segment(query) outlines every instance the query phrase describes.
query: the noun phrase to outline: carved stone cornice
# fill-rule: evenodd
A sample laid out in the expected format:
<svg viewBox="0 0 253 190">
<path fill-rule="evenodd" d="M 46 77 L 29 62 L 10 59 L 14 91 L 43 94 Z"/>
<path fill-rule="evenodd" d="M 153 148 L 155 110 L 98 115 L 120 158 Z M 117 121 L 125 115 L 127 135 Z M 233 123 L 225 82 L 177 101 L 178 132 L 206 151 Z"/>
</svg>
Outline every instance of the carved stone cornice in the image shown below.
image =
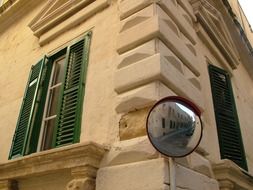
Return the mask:
<svg viewBox="0 0 253 190">
<path fill-rule="evenodd" d="M 82 176 L 94 176 L 94 172 L 99 166 L 100 161 L 106 150 L 104 147 L 93 142 L 88 142 L 84 143 L 80 143 L 64 147 L 52 149 L 50 150 L 37 153 L 11 160 L 5 163 L 0 163 L 0 181 L 15 179 L 22 177 L 28 177 L 36 175 L 42 175 L 55 172 L 66 169 L 71 169 L 72 173 L 77 173 L 78 170 L 81 171 Z"/>
<path fill-rule="evenodd" d="M 227 180 L 220 180 L 219 183 L 220 189 L 223 190 L 232 190 L 234 187 L 235 186 L 231 181 Z"/>
<path fill-rule="evenodd" d="M 94 190 L 95 188 L 95 181 L 97 170 L 98 169 L 92 166 L 82 166 L 80 167 L 76 167 L 71 169 L 71 175 L 73 176 L 73 180 L 72 180 L 66 185 L 67 190 L 74 190 L 78 189 L 83 190 Z"/>
<path fill-rule="evenodd" d="M 42 45 L 46 43 L 72 27 L 79 24 L 90 17 L 102 10 L 110 5 L 110 0 L 63 0 L 50 0 L 40 12 L 33 19 L 28 25 L 33 32 L 36 37 L 40 38 L 38 42 Z"/>
<path fill-rule="evenodd" d="M 16 3 L 14 2 L 18 0 L 9 0 L 4 3 L 5 4 L 0 5 L 0 14 L 1 14 L 6 10 L 14 3 Z"/>
<path fill-rule="evenodd" d="M 236 69 L 239 64 L 239 60 L 238 53 L 233 42 L 232 38 L 222 17 L 221 13 L 206 0 L 190 0 L 191 3 L 198 21 L 204 29 L 205 31 L 222 54 L 232 69 Z M 204 35 L 199 34 L 202 38 Z M 206 38 L 202 40 L 206 41 Z M 198 32 L 201 31 L 200 29 Z"/>
<path fill-rule="evenodd" d="M 214 163 L 212 166 L 214 172 L 215 178 L 219 181 L 220 185 L 220 187 L 223 187 L 223 189 L 234 190 L 240 189 L 241 190 L 251 190 L 253 186 L 253 176 L 252 176 L 245 171 L 243 170 L 233 162 L 229 160 L 225 159 L 224 160 L 220 160 L 222 161 L 218 163 Z"/>
<path fill-rule="evenodd" d="M 30 10 L 31 12 L 31 7 L 35 8 L 43 3 L 43 1 L 39 1 L 21 0 L 8 0 L 5 4 L 0 7 L 0 34 L 6 31 L 13 23 L 18 22 L 22 19 L 23 16 L 29 14 Z"/>
<path fill-rule="evenodd" d="M 18 185 L 17 181 L 13 180 L 2 180 L 4 181 L 0 181 L 0 190 L 18 190 Z"/>
<path fill-rule="evenodd" d="M 58 23 L 63 21 L 66 17 L 70 17 L 71 16 L 83 8 L 94 2 L 96 0 L 73 0 L 69 1 L 55 0 L 50 0 L 46 5 L 38 14 L 28 25 L 34 33 L 35 36 L 39 36 L 44 32 L 49 29 L 53 27 Z"/>
</svg>

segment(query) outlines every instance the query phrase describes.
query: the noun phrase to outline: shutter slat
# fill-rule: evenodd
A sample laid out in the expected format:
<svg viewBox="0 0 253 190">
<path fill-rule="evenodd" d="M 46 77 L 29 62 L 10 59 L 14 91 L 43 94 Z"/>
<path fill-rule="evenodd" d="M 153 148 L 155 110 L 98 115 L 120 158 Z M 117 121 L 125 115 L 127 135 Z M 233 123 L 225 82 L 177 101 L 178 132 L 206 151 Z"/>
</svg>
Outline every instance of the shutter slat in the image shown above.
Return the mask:
<svg viewBox="0 0 253 190">
<path fill-rule="evenodd" d="M 65 134 L 61 132 L 60 134 L 62 134 L 56 138 L 58 139 L 56 140 L 60 140 L 65 139 L 63 140 L 70 138 L 72 139 L 73 137 L 73 131 L 70 131 Z"/>
<path fill-rule="evenodd" d="M 59 130 L 60 132 L 59 133 L 63 134 L 71 132 L 73 132 L 75 130 L 72 128 L 69 129 Z"/>
<path fill-rule="evenodd" d="M 71 116 L 62 117 L 62 121 L 66 121 L 71 119 L 75 117 L 74 115 L 69 115 Z"/>
<path fill-rule="evenodd" d="M 72 124 L 68 125 L 65 125 L 61 127 L 59 127 L 58 131 L 61 132 L 63 130 L 72 128 Z"/>
<path fill-rule="evenodd" d="M 75 122 L 75 116 L 72 120 L 64 121 L 61 120 L 60 124 L 58 125 L 63 126 L 64 126 Z"/>
<path fill-rule="evenodd" d="M 241 136 L 239 123 L 238 118 L 236 111 L 236 108 L 233 96 L 232 88 L 229 76 L 226 72 L 216 67 L 209 65 L 209 72 L 212 91 L 214 108 L 218 134 L 221 154 L 221 159 L 229 159 L 233 161 L 241 167 L 247 170 L 247 165 L 244 150 L 243 144 Z"/>
<path fill-rule="evenodd" d="M 225 136 L 236 138 L 239 136 L 237 135 L 236 135 L 234 130 L 232 131 L 227 128 L 228 129 L 223 129 L 226 127 L 222 127 L 222 129 L 220 129 L 221 133 L 227 134 Z M 231 143 L 233 142 L 232 140 Z"/>
<path fill-rule="evenodd" d="M 57 140 L 56 144 L 57 142 L 57 146 L 63 146 L 67 144 L 72 144 L 74 139 L 72 138 L 73 137 L 64 139 L 60 140 Z"/>
</svg>

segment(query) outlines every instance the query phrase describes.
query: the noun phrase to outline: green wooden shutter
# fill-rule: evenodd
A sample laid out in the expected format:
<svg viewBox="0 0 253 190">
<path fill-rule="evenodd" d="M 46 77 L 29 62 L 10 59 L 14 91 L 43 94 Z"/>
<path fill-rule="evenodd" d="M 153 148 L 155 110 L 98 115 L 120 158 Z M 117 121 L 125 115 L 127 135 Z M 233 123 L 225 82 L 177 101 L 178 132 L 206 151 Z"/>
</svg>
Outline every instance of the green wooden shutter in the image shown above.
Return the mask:
<svg viewBox="0 0 253 190">
<path fill-rule="evenodd" d="M 45 66 L 46 58 L 40 60 L 36 65 L 32 66 L 29 77 L 22 104 L 17 124 L 10 151 L 9 158 L 10 159 L 21 156 L 27 154 L 27 150 L 28 148 L 33 124 L 35 116 L 34 110 L 36 109 L 36 105 L 40 97 L 39 96 L 38 90 L 42 80 L 43 70 Z"/>
<path fill-rule="evenodd" d="M 36 104 L 34 111 L 35 114 L 34 119 L 33 126 L 30 134 L 31 134 L 29 145 L 27 148 L 27 154 L 29 154 L 33 153 L 37 151 L 37 147 L 40 133 L 41 127 L 44 111 L 45 104 L 47 96 L 48 88 L 49 83 L 53 65 L 51 60 L 49 58 L 44 66 L 41 81 L 39 86 Z"/>
<path fill-rule="evenodd" d="M 244 149 L 237 113 L 231 83 L 229 74 L 223 70 L 209 64 L 209 72 L 212 92 L 215 115 L 218 135 L 220 148 L 221 158 L 224 159 L 229 159 L 233 161 L 238 165 L 243 168 L 247 170 L 247 166 Z"/>
<path fill-rule="evenodd" d="M 66 68 L 65 79 L 60 98 L 61 98 L 61 102 L 59 106 L 54 134 L 52 147 L 57 147 L 78 142 L 79 141 L 80 133 L 81 115 L 83 103 L 84 90 L 85 82 L 85 78 L 87 70 L 88 59 L 88 55 L 90 40 L 91 33 L 89 33 L 85 38 L 72 45 L 68 47 L 67 54 L 67 63 Z"/>
</svg>

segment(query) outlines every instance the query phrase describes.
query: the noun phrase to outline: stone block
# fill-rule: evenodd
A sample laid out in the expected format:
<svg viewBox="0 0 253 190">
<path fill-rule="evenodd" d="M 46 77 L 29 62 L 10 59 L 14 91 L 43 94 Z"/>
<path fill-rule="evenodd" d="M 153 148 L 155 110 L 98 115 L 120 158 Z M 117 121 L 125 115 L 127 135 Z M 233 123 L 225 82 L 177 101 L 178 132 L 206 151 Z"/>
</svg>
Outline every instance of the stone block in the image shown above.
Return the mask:
<svg viewBox="0 0 253 190">
<path fill-rule="evenodd" d="M 204 175 L 182 166 L 177 165 L 176 169 L 176 173 L 177 185 L 178 186 L 184 189 L 184 188 L 188 188 L 192 190 L 205 190 L 210 189 L 215 190 L 219 190 L 218 182 L 215 180 Z"/>
<path fill-rule="evenodd" d="M 157 38 L 161 39 L 165 44 L 185 65 L 187 65 L 196 76 L 200 76 L 198 62 L 197 58 L 187 46 L 184 40 L 182 40 L 177 32 L 177 27 L 171 20 L 167 15 L 167 19 L 161 19 L 157 16 L 154 16 L 129 29 L 120 33 L 118 37 L 118 43 L 117 48 L 119 53 L 121 54 L 134 48 L 150 40 Z M 162 11 L 161 9 L 158 10 Z M 139 32 L 144 31 L 146 32 Z"/>
<path fill-rule="evenodd" d="M 190 99 L 198 105 L 200 109 L 204 109 L 203 103 L 203 99 L 202 99 L 200 90 L 195 87 L 192 83 L 188 81 L 180 71 L 176 68 L 162 55 L 158 53 L 139 62 L 123 68 L 117 71 L 115 75 L 115 88 L 116 92 L 121 93 L 128 91 L 137 87 L 143 85 L 150 83 L 154 81 L 161 81 L 174 92 L 179 95 Z M 150 68 L 148 69 L 142 69 L 144 68 Z"/>
<path fill-rule="evenodd" d="M 209 180 L 204 182 L 204 189 L 207 190 L 220 190 L 220 187 L 218 181 L 214 179 L 209 179 Z"/>
<path fill-rule="evenodd" d="M 187 22 L 194 28 L 194 24 L 192 19 L 190 15 L 188 14 L 187 10 L 180 5 L 178 7 L 182 15 Z"/>
<path fill-rule="evenodd" d="M 141 86 L 160 79 L 161 72 L 161 63 L 160 54 L 156 54 L 152 56 L 151 56 L 136 63 L 123 68 L 116 71 L 115 76 L 115 91 L 118 93 L 122 93 L 126 91 L 128 91 L 135 88 L 139 86 Z M 149 69 L 144 69 L 144 68 L 148 68 Z"/>
<path fill-rule="evenodd" d="M 151 160 L 134 163 L 115 166 L 101 168 L 98 170 L 96 182 L 96 190 L 109 190 L 113 189 L 128 190 L 161 190 L 165 189 L 165 184 L 168 184 L 169 180 L 168 165 L 164 159 L 160 158 L 160 159 Z"/>
<path fill-rule="evenodd" d="M 137 25 L 151 17 L 155 15 L 154 9 L 155 5 L 153 4 L 143 9 L 127 18 L 122 21 L 121 22 L 121 26 L 120 33 L 129 29 L 135 26 L 136 25 Z"/>
<path fill-rule="evenodd" d="M 161 82 L 157 81 L 155 81 L 148 84 L 129 91 L 119 95 L 117 101 L 116 111 L 119 113 L 134 111 L 139 109 L 143 109 L 143 108 L 152 106 L 155 102 L 167 96 L 171 96 L 176 94 L 173 92 Z"/>
<path fill-rule="evenodd" d="M 179 5 L 187 12 L 194 22 L 198 21 L 197 20 L 197 19 L 194 13 L 193 8 L 189 2 L 189 0 L 177 0 Z"/>
<path fill-rule="evenodd" d="M 195 31 L 192 25 L 188 22 L 187 21 L 180 10 L 180 7 L 178 6 L 179 5 L 172 2 L 174 1 L 162 0 L 159 2 L 158 3 L 162 8 L 170 17 L 176 24 L 179 28 L 182 33 L 191 41 L 191 43 L 195 45 L 196 43 L 197 36 Z M 178 11 L 175 11 L 176 10 Z"/>
<path fill-rule="evenodd" d="M 190 168 L 191 164 L 190 166 L 191 162 L 190 164 L 191 159 L 190 161 L 190 156 L 184 156 L 186 157 L 176 158 L 175 157 L 175 162 L 178 164 L 187 168 Z"/>
<path fill-rule="evenodd" d="M 158 36 L 159 32 L 158 23 L 158 17 L 152 17 L 127 30 L 120 33 L 117 40 L 118 44 L 117 45 L 117 49 L 120 54 L 121 54 L 134 48 L 148 41 L 153 39 Z M 144 32 L 139 32 L 141 31 L 146 31 Z"/>
<path fill-rule="evenodd" d="M 154 0 L 137 0 L 139 1 L 133 0 L 122 0 L 119 2 L 119 6 L 120 16 L 121 20 L 122 20 L 127 17 L 141 10 L 147 6 L 153 3 L 154 2 L 156 1 Z"/>
<path fill-rule="evenodd" d="M 158 157 L 158 152 L 154 149 L 149 140 L 147 136 L 143 136 L 145 137 L 140 137 L 129 140 L 120 141 L 113 144 L 110 150 L 104 157 L 101 163 L 100 167 L 112 166 L 117 165 L 125 164 L 129 163 L 142 161 L 150 159 L 153 159 Z"/>
<path fill-rule="evenodd" d="M 66 189 L 69 190 L 94 190 L 95 186 L 95 180 L 90 178 L 80 178 L 78 179 L 74 179 L 68 183 Z"/>
<path fill-rule="evenodd" d="M 134 49 L 129 51 L 125 53 L 120 55 L 117 62 L 118 62 L 118 64 L 117 68 L 119 69 L 129 65 L 135 63 L 139 61 L 155 54 L 156 52 L 157 54 L 156 47 L 156 41 L 160 41 L 158 39 L 154 39 L 150 41 L 145 43 L 142 45 L 135 48 Z"/>
<path fill-rule="evenodd" d="M 165 190 L 169 189 L 169 173 L 168 162 L 161 158 L 145 161 L 140 161 L 132 163 L 123 164 L 100 168 L 97 175 L 96 186 L 97 190 L 110 190 L 112 187 L 116 189 L 127 190 L 131 190 L 135 189 L 142 190 L 158 190 L 162 189 Z M 179 165 L 176 165 L 176 184 L 178 190 L 203 190 L 219 190 L 218 182 L 214 179 L 208 177 L 192 170 Z M 132 140 L 127 143 L 136 143 L 138 139 Z"/>
<path fill-rule="evenodd" d="M 124 140 L 131 139 L 136 137 L 145 136 L 146 134 L 146 124 L 147 116 L 151 108 L 149 107 L 142 109 L 136 111 L 130 112 L 122 116 L 119 123 L 119 132 L 120 140 Z"/>
<path fill-rule="evenodd" d="M 118 67 L 116 68 L 120 69 L 134 63 L 136 63 L 157 53 L 160 53 L 164 55 L 170 62 L 172 64 L 182 73 L 186 75 L 186 77 L 190 80 L 196 79 L 198 83 L 198 87 L 200 88 L 200 86 L 199 82 L 197 78 L 191 70 L 183 64 L 181 60 L 160 40 L 158 39 L 154 39 L 148 42 L 147 42 L 142 45 L 135 48 L 125 53 L 120 55 L 117 62 L 118 62 Z"/>
<path fill-rule="evenodd" d="M 214 176 L 211 165 L 210 161 L 209 161 L 202 156 L 195 152 L 193 152 L 190 156 L 190 158 L 191 168 L 196 171 L 211 178 L 214 178 Z"/>
</svg>

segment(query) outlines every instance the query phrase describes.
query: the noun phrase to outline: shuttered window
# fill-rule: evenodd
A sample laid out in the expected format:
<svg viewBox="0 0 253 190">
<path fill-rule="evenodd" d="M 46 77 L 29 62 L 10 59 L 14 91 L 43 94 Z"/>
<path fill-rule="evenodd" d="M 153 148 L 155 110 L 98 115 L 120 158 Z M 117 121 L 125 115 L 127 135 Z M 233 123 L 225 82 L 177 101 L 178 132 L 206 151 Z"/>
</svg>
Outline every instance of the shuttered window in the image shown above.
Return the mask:
<svg viewBox="0 0 253 190">
<path fill-rule="evenodd" d="M 52 99 L 52 93 L 50 94 L 52 78 L 55 72 L 54 60 L 56 56 L 45 58 L 32 67 L 28 81 L 22 105 L 9 156 L 9 159 L 29 154 L 37 151 L 66 145 L 79 142 L 81 119 L 85 82 L 88 60 L 88 55 L 91 33 L 88 33 L 85 37 L 61 51 L 60 53 L 64 58 L 63 68 L 59 68 L 62 74 L 62 81 L 59 81 L 58 99 Z M 45 118 L 49 108 L 48 104 L 48 100 L 53 101 L 55 111 L 55 118 L 51 120 L 51 125 L 52 129 L 45 135 L 44 144 L 52 144 L 43 149 L 41 141 L 45 132 L 44 126 L 47 120 Z M 46 137 L 51 135 L 51 138 Z"/>
<path fill-rule="evenodd" d="M 215 115 L 218 135 L 220 148 L 221 159 L 229 159 L 233 161 L 238 165 L 246 170 L 247 170 L 247 166 L 244 149 L 243 143 L 240 130 L 240 127 L 237 114 L 232 88 L 229 74 L 227 72 L 212 65 L 209 65 L 209 72 L 212 92 L 214 108 Z"/>
<path fill-rule="evenodd" d="M 80 114 L 82 107 L 83 98 L 85 82 L 85 74 L 87 70 L 88 55 L 89 37 L 87 36 L 86 38 L 80 41 L 69 47 L 67 54 L 67 58 L 66 73 L 64 79 L 64 85 L 62 85 L 61 98 L 61 102 L 58 108 L 58 113 L 56 121 L 56 127 L 54 131 L 53 147 L 59 147 L 65 145 L 74 143 L 79 141 L 80 126 L 81 116 Z"/>
<path fill-rule="evenodd" d="M 45 68 L 46 58 L 44 58 L 31 68 L 31 69 L 25 93 L 21 107 L 21 109 L 18 120 L 15 132 L 12 143 L 11 150 L 9 156 L 9 158 L 13 158 L 21 156 L 27 154 L 29 147 L 29 140 L 30 142 L 29 135 L 30 137 L 32 132 L 35 116 L 36 118 L 36 112 L 39 110 L 36 108 L 41 97 L 40 96 L 39 90 L 41 86 L 42 82 L 43 70 Z"/>
</svg>

